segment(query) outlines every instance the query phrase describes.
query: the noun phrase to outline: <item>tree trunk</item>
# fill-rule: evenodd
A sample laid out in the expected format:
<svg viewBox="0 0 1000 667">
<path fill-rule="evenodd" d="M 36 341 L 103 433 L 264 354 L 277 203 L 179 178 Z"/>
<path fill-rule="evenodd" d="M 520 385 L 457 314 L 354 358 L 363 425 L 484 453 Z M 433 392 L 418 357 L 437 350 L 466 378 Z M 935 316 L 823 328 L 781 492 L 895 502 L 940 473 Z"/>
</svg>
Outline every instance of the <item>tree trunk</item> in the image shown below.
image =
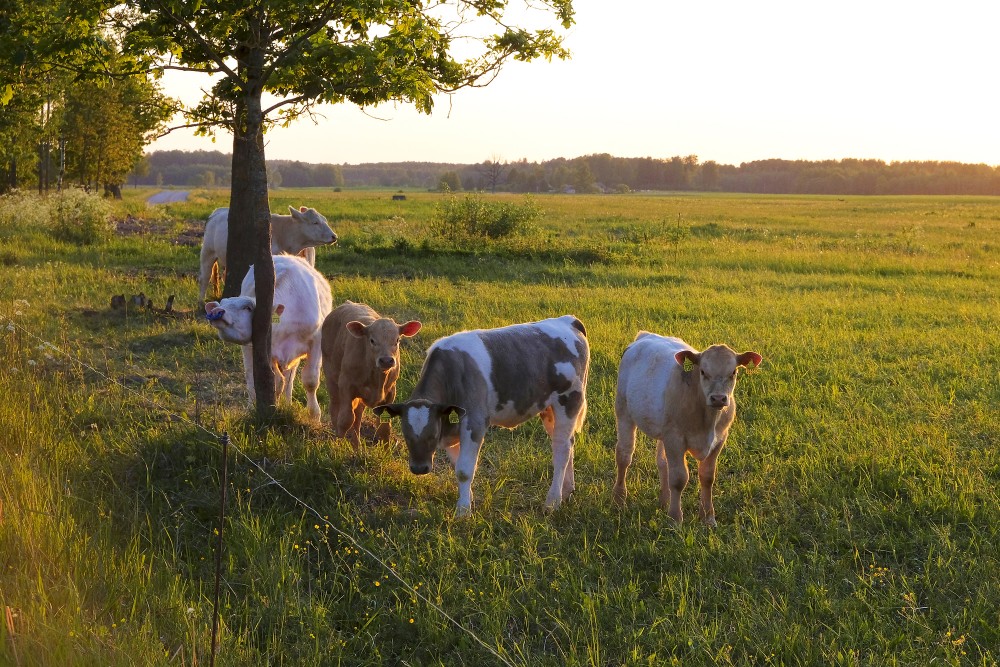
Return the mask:
<svg viewBox="0 0 1000 667">
<path fill-rule="evenodd" d="M 262 89 L 263 51 L 251 51 L 245 60 L 241 60 L 247 86 L 245 95 L 236 105 L 232 167 L 233 174 L 228 225 L 227 272 L 223 296 L 233 296 L 239 294 L 242 281 L 250 266 L 254 264 L 256 300 L 252 325 L 253 371 L 257 417 L 266 420 L 273 416 L 275 408 L 275 382 L 271 362 L 271 319 L 273 307 L 274 267 L 270 251 L 270 217 L 263 137 Z"/>
</svg>

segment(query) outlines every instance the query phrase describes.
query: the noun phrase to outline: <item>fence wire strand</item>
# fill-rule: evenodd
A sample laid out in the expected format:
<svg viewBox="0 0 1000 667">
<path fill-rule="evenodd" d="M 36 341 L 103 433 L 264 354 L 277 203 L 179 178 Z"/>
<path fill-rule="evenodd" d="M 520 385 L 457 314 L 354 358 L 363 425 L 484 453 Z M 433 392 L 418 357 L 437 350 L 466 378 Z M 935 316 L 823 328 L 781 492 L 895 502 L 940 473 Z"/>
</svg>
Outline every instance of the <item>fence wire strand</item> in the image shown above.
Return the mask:
<svg viewBox="0 0 1000 667">
<path fill-rule="evenodd" d="M 509 659 L 408 582 L 387 562 L 361 543 L 351 534 L 336 526 L 315 508 L 300 498 L 286 487 L 268 471 L 250 456 L 230 438 L 229 445 L 234 451 L 265 476 L 271 484 L 276 486 L 297 504 L 306 510 L 331 529 L 340 537 L 346 540 L 356 549 L 362 552 L 378 564 L 414 597 L 422 601 L 437 612 L 456 628 L 470 637 L 500 662 L 508 667 L 516 667 Z M 148 397 L 48 341 L 36 335 L 11 318 L 7 318 L 9 332 L 11 327 L 41 344 L 47 349 L 57 353 L 74 363 L 94 373 L 108 382 L 117 386 L 140 401 L 202 431 L 211 438 L 211 443 L 218 446 L 220 435 L 205 426 L 161 405 Z"/>
</svg>

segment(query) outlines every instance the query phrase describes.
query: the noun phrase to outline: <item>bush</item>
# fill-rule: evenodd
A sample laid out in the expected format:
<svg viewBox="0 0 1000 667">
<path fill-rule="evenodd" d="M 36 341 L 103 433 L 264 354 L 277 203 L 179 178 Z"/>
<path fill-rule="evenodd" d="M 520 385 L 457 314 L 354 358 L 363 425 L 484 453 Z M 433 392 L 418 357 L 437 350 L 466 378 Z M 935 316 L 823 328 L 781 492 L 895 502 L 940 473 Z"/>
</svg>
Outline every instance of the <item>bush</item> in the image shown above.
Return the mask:
<svg viewBox="0 0 1000 667">
<path fill-rule="evenodd" d="M 49 197 L 52 225 L 52 234 L 57 240 L 74 243 L 78 245 L 88 245 L 108 239 L 115 229 L 110 219 L 110 206 L 105 200 L 95 195 L 88 194 L 79 189 L 69 189 Z"/>
<path fill-rule="evenodd" d="M 60 193 L 44 196 L 16 191 L 0 198 L 0 227 L 35 228 L 45 229 L 57 240 L 83 245 L 90 244 L 109 238 L 115 229 L 110 219 L 111 206 L 103 199 L 78 189 L 69 189 Z"/>
<path fill-rule="evenodd" d="M 478 194 L 474 194 L 459 198 L 453 195 L 437 208 L 434 219 L 433 230 L 438 236 L 454 240 L 465 238 L 481 238 L 498 239 L 518 235 L 526 235 L 534 230 L 534 223 L 542 214 L 542 210 L 531 197 L 525 197 L 523 203 L 489 200 Z"/>
</svg>

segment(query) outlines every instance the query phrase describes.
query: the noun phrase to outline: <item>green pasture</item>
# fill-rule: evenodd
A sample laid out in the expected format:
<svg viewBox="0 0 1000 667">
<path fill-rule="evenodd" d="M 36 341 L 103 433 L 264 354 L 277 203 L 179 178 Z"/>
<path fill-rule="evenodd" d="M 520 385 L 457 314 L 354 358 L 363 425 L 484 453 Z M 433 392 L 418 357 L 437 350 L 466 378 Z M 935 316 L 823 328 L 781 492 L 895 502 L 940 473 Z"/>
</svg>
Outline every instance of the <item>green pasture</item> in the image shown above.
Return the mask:
<svg viewBox="0 0 1000 667">
<path fill-rule="evenodd" d="M 188 203 L 147 207 L 148 190 L 128 189 L 114 216 L 130 221 L 108 240 L 80 246 L 58 241 L 42 224 L 0 214 L 0 544 L 0 665 L 195 665 L 209 662 L 221 431 L 231 433 L 219 665 L 996 665 L 1000 659 L 1000 200 L 994 198 L 759 196 L 695 194 L 539 195 L 529 203 L 542 212 L 526 233 L 498 239 L 456 239 L 442 234 L 436 216 L 449 194 L 360 191 L 280 190 L 271 194 L 272 211 L 305 204 L 324 212 L 342 241 L 318 252 L 317 267 L 331 280 L 335 301 L 360 300 L 397 320 L 420 319 L 425 328 L 404 346 L 399 396 L 408 397 L 427 346 L 444 334 L 573 313 L 586 324 L 592 349 L 588 419 L 575 451 L 577 493 L 552 515 L 542 510 L 551 475 L 551 453 L 540 422 L 488 433 L 474 487 L 474 516 L 455 520 L 456 483 L 443 455 L 428 477 L 410 475 L 401 442 L 354 451 L 323 424 L 309 424 L 301 398 L 268 429 L 248 418 L 239 349 L 218 341 L 197 304 L 198 233 L 212 208 L 227 204 L 227 191 L 195 191 Z M 762 368 L 742 375 L 736 390 L 739 412 L 716 482 L 717 529 L 697 523 L 696 474 L 684 496 L 685 524 L 675 527 L 657 505 L 658 480 L 651 441 L 640 438 L 625 506 L 612 505 L 615 378 L 620 353 L 642 329 L 680 336 L 699 349 L 717 342 L 764 355 Z M 142 291 L 159 306 L 174 293 L 176 314 L 109 310 L 110 296 Z M 515 194 L 482 197 L 527 206 Z"/>
</svg>

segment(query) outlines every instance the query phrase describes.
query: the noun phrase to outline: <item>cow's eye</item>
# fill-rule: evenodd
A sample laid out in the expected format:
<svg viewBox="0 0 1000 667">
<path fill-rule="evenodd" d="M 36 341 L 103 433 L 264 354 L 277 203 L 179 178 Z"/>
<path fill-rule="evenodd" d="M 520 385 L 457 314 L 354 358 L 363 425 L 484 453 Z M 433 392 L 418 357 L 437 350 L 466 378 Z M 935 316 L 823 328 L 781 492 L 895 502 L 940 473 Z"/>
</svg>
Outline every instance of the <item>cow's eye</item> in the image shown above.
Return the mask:
<svg viewBox="0 0 1000 667">
<path fill-rule="evenodd" d="M 707 380 L 707 373 L 703 370 L 701 370 L 700 373 L 702 378 L 706 378 Z"/>
<path fill-rule="evenodd" d="M 252 311 L 253 307 L 250 305 L 245 305 L 243 310 Z"/>
<path fill-rule="evenodd" d="M 374 338 L 370 338 L 370 343 L 373 347 L 375 345 L 375 341 Z"/>
</svg>

